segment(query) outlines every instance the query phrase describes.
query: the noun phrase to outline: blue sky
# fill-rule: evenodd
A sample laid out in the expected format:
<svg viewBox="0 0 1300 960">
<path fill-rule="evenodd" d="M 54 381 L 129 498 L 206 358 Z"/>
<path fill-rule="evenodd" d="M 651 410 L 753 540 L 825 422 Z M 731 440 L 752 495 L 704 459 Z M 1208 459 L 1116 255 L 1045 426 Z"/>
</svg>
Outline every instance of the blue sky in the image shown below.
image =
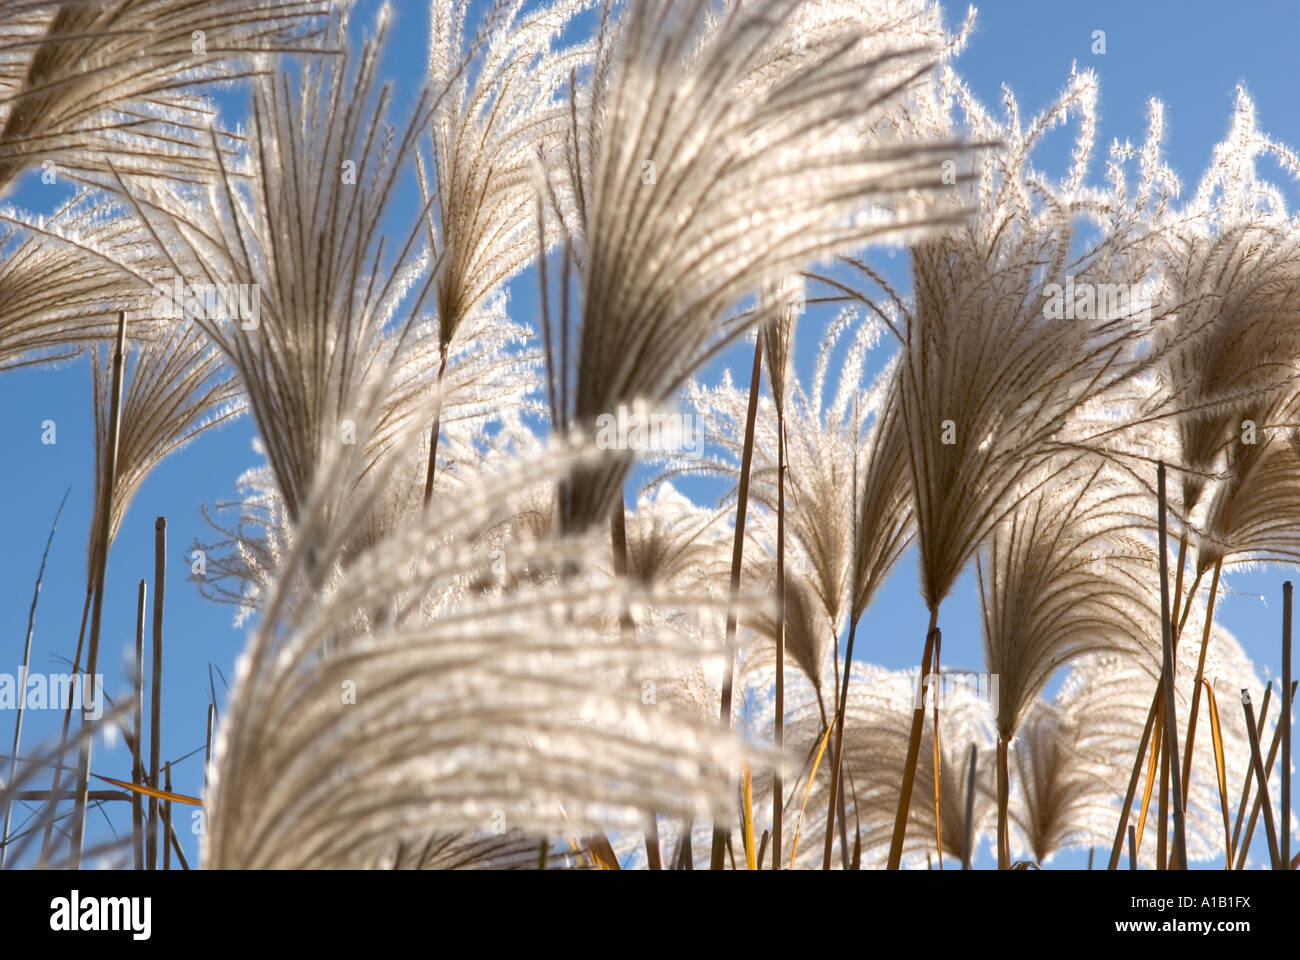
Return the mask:
<svg viewBox="0 0 1300 960">
<path fill-rule="evenodd" d="M 1002 82 L 1017 92 L 1024 113 L 1038 112 L 1066 82 L 1072 62 L 1097 72 L 1100 83 L 1100 144 L 1144 138 L 1149 96 L 1167 104 L 1167 156 L 1186 187 L 1194 186 L 1229 122 L 1236 84 L 1244 82 L 1254 98 L 1262 127 L 1283 143 L 1300 144 L 1300 115 L 1294 110 L 1293 42 L 1300 33 L 1300 7 L 1289 0 L 1259 0 L 1226 5 L 1217 0 L 1044 3 L 1039 0 L 1003 0 L 981 7 L 974 38 L 957 66 L 987 105 L 997 105 Z M 57 368 L 41 367 L 0 374 L 0 449 L 9 453 L 0 477 L 0 497 L 8 522 L 0 557 L 0 672 L 15 672 L 20 662 L 32 587 L 49 524 L 65 489 L 72 489 L 50 556 L 36 621 L 31 670 L 54 673 L 75 648 L 84 589 L 92 478 L 92 436 L 89 362 L 84 358 Z M 198 507 L 231 497 L 239 474 L 257 463 L 248 418 L 208 434 L 154 471 L 137 495 L 113 548 L 109 568 L 101 657 L 110 695 L 125 693 L 123 662 L 134 642 L 136 582 L 153 576 L 153 517 L 168 517 L 169 561 L 165 626 L 163 758 L 176 759 L 202 746 L 211 663 L 230 677 L 246 633 L 232 627 L 232 609 L 205 601 L 187 580 L 191 542 L 210 537 Z M 915 668 L 927 615 L 917 593 L 915 556 L 907 555 L 864 619 L 857 645 L 859 656 L 892 668 Z M 1282 569 L 1232 575 L 1217 614 L 1268 677 L 1277 673 Z M 385 66 L 405 101 L 424 75 L 428 12 L 419 0 L 401 0 Z M 966 576 L 943 609 L 945 663 L 978 669 L 982 661 L 973 575 Z M 95 772 L 130 779 L 130 753 L 121 745 L 96 747 Z M 173 769 L 174 789 L 195 796 L 202 791 L 202 750 Z M 25 720 L 25 748 L 56 734 L 59 713 L 39 710 Z M 529 271 L 515 283 L 511 301 L 517 318 L 533 323 L 535 276 Z M 54 193 L 29 179 L 12 202 L 37 212 L 50 209 Z M 805 365 L 814 357 L 822 325 L 814 314 L 802 326 L 799 347 Z M 1039 159 L 1049 169 L 1067 153 L 1072 133 L 1065 129 L 1053 135 Z M 714 381 L 721 366 L 730 366 L 739 381 L 748 376 L 748 351 L 740 346 L 704 375 Z M 177 812 L 177 829 L 192 864 L 198 859 L 187 808 Z M 237 91 L 221 98 L 226 123 L 237 123 L 244 98 Z M 14 714 L 0 710 L 0 752 L 8 753 Z M 104 817 L 91 812 L 88 836 L 92 843 L 109 835 Z M 364 2 L 353 23 L 354 37 L 370 22 L 374 2 Z M 40 443 L 44 420 L 57 423 L 57 444 Z M 944 3 L 950 25 L 965 17 L 965 4 Z M 112 818 L 118 832 L 129 832 L 129 810 L 123 806 Z M 903 265 L 880 250 L 872 258 L 892 273 Z M 1105 30 L 1106 54 L 1092 54 L 1095 30 Z M 1294 204 L 1297 187 L 1268 170 Z M 1082 865 L 1086 854 L 1061 858 L 1061 865 Z"/>
</svg>

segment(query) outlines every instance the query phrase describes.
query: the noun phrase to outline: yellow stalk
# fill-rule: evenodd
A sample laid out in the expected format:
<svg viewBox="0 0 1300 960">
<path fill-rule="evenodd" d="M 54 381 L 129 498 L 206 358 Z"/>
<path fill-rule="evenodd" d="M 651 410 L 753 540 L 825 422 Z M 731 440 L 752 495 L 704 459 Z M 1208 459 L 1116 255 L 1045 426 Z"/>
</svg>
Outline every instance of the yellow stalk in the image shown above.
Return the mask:
<svg viewBox="0 0 1300 960">
<path fill-rule="evenodd" d="M 129 791 L 168 801 L 197 806 L 203 806 L 202 800 L 192 797 L 150 787 L 146 785 L 133 783 L 91 773 L 91 776 Z"/>
<path fill-rule="evenodd" d="M 1232 824 L 1227 797 L 1226 768 L 1218 709 L 1212 686 L 1207 679 L 1202 678 L 1205 689 L 1211 725 L 1211 729 L 1222 814 L 1224 818 L 1226 869 L 1231 869 L 1231 843 Z"/>
<path fill-rule="evenodd" d="M 1160 752 L 1163 728 L 1162 719 L 1163 711 L 1158 708 L 1157 715 L 1157 721 L 1152 733 L 1151 750 L 1139 820 L 1136 830 L 1136 848 L 1140 850 L 1140 846 L 1156 774 L 1156 765 Z"/>
<path fill-rule="evenodd" d="M 753 828 L 752 779 L 750 765 L 746 762 L 743 769 L 743 840 L 747 869 L 753 871 L 757 869 L 756 858 L 756 853 Z"/>
<path fill-rule="evenodd" d="M 790 864 L 790 869 L 794 869 L 798 843 L 805 810 L 816 774 L 835 725 L 827 725 L 827 729 L 820 743 L 810 772 L 808 782 L 802 802 L 793 840 Z"/>
</svg>

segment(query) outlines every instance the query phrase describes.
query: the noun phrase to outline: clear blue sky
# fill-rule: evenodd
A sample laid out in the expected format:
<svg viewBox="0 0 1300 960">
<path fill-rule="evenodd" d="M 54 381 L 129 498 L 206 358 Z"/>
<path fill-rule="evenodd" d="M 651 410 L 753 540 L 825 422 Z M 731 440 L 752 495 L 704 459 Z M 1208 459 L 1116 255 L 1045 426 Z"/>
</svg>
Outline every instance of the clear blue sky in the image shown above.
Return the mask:
<svg viewBox="0 0 1300 960">
<path fill-rule="evenodd" d="M 1037 112 L 1064 86 L 1072 60 L 1099 73 L 1102 147 L 1115 138 L 1142 141 L 1148 96 L 1167 104 L 1167 154 L 1186 187 L 1194 184 L 1228 125 L 1236 83 L 1247 83 L 1264 129 L 1285 143 L 1300 144 L 1300 116 L 1294 107 L 1294 44 L 1300 33 L 1300 6 L 1289 0 L 1224 3 L 1219 0 L 1090 0 L 1086 3 L 1002 0 L 981 7 L 975 35 L 958 68 L 988 105 L 997 104 L 1004 81 L 1017 93 L 1024 113 Z M 10 455 L 0 477 L 0 499 L 9 522 L 0 554 L 0 672 L 15 672 L 20 661 L 32 586 L 51 518 L 65 489 L 72 489 L 51 554 L 37 615 L 32 670 L 61 671 L 57 656 L 72 657 L 82 604 L 92 486 L 92 431 L 89 363 L 84 359 L 58 368 L 40 367 L 0 375 L 0 447 Z M 111 695 L 125 694 L 124 659 L 133 647 L 136 582 L 153 576 L 153 517 L 168 517 L 170 550 L 166 616 L 163 757 L 173 760 L 203 745 L 209 662 L 230 676 L 246 634 L 231 627 L 232 609 L 204 601 L 187 579 L 191 541 L 209 536 L 198 507 L 231 497 L 239 474 L 255 464 L 252 421 L 246 419 L 205 436 L 156 470 L 139 492 L 122 526 L 110 559 L 101 659 Z M 915 556 L 908 555 L 868 613 L 858 640 L 860 656 L 892 668 L 915 668 L 927 616 L 916 590 Z M 1219 604 L 1219 620 L 1234 632 L 1266 678 L 1277 673 L 1282 570 L 1270 569 L 1230 577 L 1231 593 Z M 428 15 L 423 2 L 400 0 L 386 66 L 405 100 L 424 75 Z M 966 576 L 943 611 L 945 661 L 976 668 L 982 661 L 973 576 Z M 130 754 L 121 744 L 96 748 L 95 772 L 130 779 Z M 202 751 L 174 769 L 174 789 L 194 796 L 202 792 Z M 518 319 L 533 322 L 535 278 L 530 271 L 515 284 L 511 299 Z M 28 748 L 57 732 L 58 713 L 29 713 L 23 740 Z M 29 179 L 13 202 L 34 211 L 49 210 L 53 193 Z M 821 325 L 814 315 L 801 328 L 802 367 L 814 356 Z M 1066 154 L 1071 131 L 1057 131 L 1039 160 L 1048 165 Z M 177 828 L 192 864 L 198 859 L 187 808 L 177 812 Z M 243 98 L 238 94 L 221 97 L 226 123 L 237 123 Z M 8 752 L 14 714 L 0 711 L 0 752 Z M 749 359 L 742 347 L 721 360 L 744 378 Z M 93 812 L 88 821 L 89 842 L 108 836 L 104 819 Z M 41 445 L 41 422 L 57 421 L 57 445 Z M 354 35 L 369 21 L 374 2 L 365 2 L 354 19 Z M 130 832 L 129 810 L 123 806 L 112 818 L 118 832 Z M 1106 55 L 1092 55 L 1092 33 L 1106 31 Z M 961 21 L 966 5 L 945 2 L 950 25 Z M 1083 854 L 1059 859 L 1061 865 L 1083 863 Z M 1300 193 L 1294 184 L 1283 184 L 1293 204 Z"/>
</svg>

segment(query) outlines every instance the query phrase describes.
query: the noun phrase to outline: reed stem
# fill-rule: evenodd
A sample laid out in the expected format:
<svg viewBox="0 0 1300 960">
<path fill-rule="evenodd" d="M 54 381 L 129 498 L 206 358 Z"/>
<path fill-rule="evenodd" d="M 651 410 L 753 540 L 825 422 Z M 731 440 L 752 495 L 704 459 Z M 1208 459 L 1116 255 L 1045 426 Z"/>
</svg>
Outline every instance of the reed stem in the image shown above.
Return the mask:
<svg viewBox="0 0 1300 960">
<path fill-rule="evenodd" d="M 777 575 L 776 676 L 774 712 L 774 747 L 777 756 L 773 771 L 772 858 L 773 869 L 779 871 L 782 857 L 783 789 L 782 767 L 784 760 L 784 678 L 786 586 L 785 571 L 785 501 L 784 493 L 785 479 L 786 428 L 784 414 L 778 411 Z"/>
<path fill-rule="evenodd" d="M 756 333 L 754 354 L 739 482 L 725 637 L 725 658 L 721 694 L 720 723 L 724 729 L 730 730 L 734 675 L 735 645 L 738 626 L 738 611 L 745 526 L 763 357 L 763 333 L 761 329 Z M 711 870 L 723 870 L 728 836 L 728 832 L 715 818 L 711 855 Z"/>
<path fill-rule="evenodd" d="M 907 757 L 905 764 L 887 866 L 891 870 L 899 869 L 905 840 L 906 828 L 923 728 L 926 685 L 925 676 L 927 665 L 931 662 L 934 639 L 937 631 L 938 606 L 931 609 L 921 664 L 920 687 L 914 707 Z"/>
<path fill-rule="evenodd" d="M 42 555 L 30 605 L 21 670 L 24 679 L 30 666 L 30 658 L 34 632 L 34 620 L 49 551 L 61 514 L 70 492 L 70 487 L 65 493 L 56 511 Z M 11 785 L 16 782 L 16 770 L 20 749 L 26 696 L 18 696 L 14 733 L 11 750 L 9 774 L 5 783 Z M 11 796 L 5 804 L 3 833 L 0 837 L 0 869 L 4 868 L 7 855 L 11 821 L 13 799 Z M 19 686 L 20 691 L 25 687 L 25 679 Z"/>
<path fill-rule="evenodd" d="M 144 669 L 144 642 L 146 599 L 147 589 L 145 580 L 141 579 L 138 585 L 136 638 L 134 667 L 135 679 L 135 700 L 133 713 L 132 772 L 132 784 L 138 786 L 142 784 L 144 775 L 142 759 Z M 144 865 L 144 836 L 143 805 L 140 793 L 134 792 L 132 796 L 133 852 L 135 870 L 142 870 Z"/>
<path fill-rule="evenodd" d="M 150 784 L 156 788 L 159 781 L 161 757 L 161 713 L 163 650 L 163 620 L 166 572 L 166 519 L 158 516 L 155 523 L 155 591 L 153 608 L 151 677 Z M 150 871 L 157 869 L 157 853 L 159 818 L 158 799 L 151 796 L 149 804 L 149 830 L 147 838 L 146 857 Z"/>
<path fill-rule="evenodd" d="M 99 541 L 95 555 L 95 593 L 92 606 L 85 678 L 81 684 L 83 692 L 83 726 L 89 722 L 85 705 L 84 687 L 87 682 L 94 683 L 97 670 L 106 576 L 107 558 L 111 541 L 110 533 L 120 430 L 120 420 L 125 352 L 126 316 L 124 312 L 120 314 L 112 365 L 111 398 L 103 482 L 103 494 L 99 505 Z M 88 803 L 89 771 L 93 749 L 93 737 L 83 737 L 79 754 L 77 792 L 72 825 L 70 869 L 80 869 L 84 837 L 86 808 Z"/>
</svg>

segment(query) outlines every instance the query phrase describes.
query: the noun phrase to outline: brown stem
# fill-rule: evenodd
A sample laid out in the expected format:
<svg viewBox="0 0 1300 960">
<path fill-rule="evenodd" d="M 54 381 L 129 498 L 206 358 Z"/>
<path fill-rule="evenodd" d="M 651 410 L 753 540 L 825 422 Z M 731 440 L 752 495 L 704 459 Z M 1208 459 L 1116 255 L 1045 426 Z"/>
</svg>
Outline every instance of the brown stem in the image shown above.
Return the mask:
<svg viewBox="0 0 1300 960">
<path fill-rule="evenodd" d="M 1259 783 L 1259 799 L 1262 804 L 1272 865 L 1275 870 L 1279 868 L 1279 853 L 1278 840 L 1268 788 L 1268 772 L 1265 768 L 1261 755 L 1253 710 L 1248 689 L 1242 689 L 1241 694 L 1243 708 L 1246 718 L 1252 758 L 1256 777 Z"/>
<path fill-rule="evenodd" d="M 1281 747 L 1284 760 L 1281 766 L 1279 859 L 1280 869 L 1291 869 L 1290 842 L 1291 810 L 1291 696 L 1283 699 L 1281 715 Z M 1290 690 L 1292 670 L 1291 656 L 1292 640 L 1292 581 L 1285 581 L 1283 586 L 1282 686 L 1284 690 Z"/>
<path fill-rule="evenodd" d="M 1202 638 L 1194 684 L 1194 690 L 1190 709 L 1183 765 L 1184 778 L 1181 802 L 1185 811 L 1189 798 L 1194 743 L 1196 734 L 1202 683 L 1215 606 L 1223 559 L 1219 556 L 1213 570 Z"/>
<path fill-rule="evenodd" d="M 1254 774 L 1253 764 L 1248 764 L 1237 814 L 1235 819 L 1230 847 L 1235 858 L 1246 808 L 1250 799 L 1250 791 Z M 1272 680 L 1266 686 L 1258 718 L 1257 736 L 1261 736 L 1265 725 L 1272 689 Z M 1278 739 L 1275 730 L 1274 744 Z"/>
<path fill-rule="evenodd" d="M 163 806 L 164 850 L 163 870 L 171 870 L 171 846 L 166 840 L 172 835 L 171 800 L 166 800 Z M 169 761 L 165 766 L 165 784 L 164 788 L 168 793 L 172 793 L 171 770 L 171 765 Z"/>
<path fill-rule="evenodd" d="M 153 608 L 150 722 L 150 785 L 156 787 L 159 781 L 161 754 L 161 709 L 163 654 L 163 620 L 165 589 L 166 523 L 165 517 L 157 517 L 155 524 L 155 591 Z M 157 869 L 158 817 L 158 799 L 151 797 L 149 803 L 149 829 L 146 845 L 147 870 Z"/>
<path fill-rule="evenodd" d="M 24 679 L 18 686 L 21 691 L 25 685 L 25 676 L 30 665 L 30 657 L 34 633 L 34 620 L 49 552 L 63 508 L 70 492 L 70 487 L 65 493 L 56 512 L 43 552 L 34 587 L 29 613 L 22 663 L 22 673 Z M 18 699 L 14 733 L 11 750 L 9 774 L 7 781 L 11 786 L 15 781 L 20 747 L 26 697 L 21 695 Z M 12 796 L 6 801 L 3 825 L 3 833 L 0 837 L 0 870 L 4 869 L 8 848 L 13 800 Z"/>
<path fill-rule="evenodd" d="M 1164 747 L 1159 753 L 1160 765 L 1160 783 L 1157 820 L 1159 825 L 1157 840 L 1156 870 L 1161 871 L 1165 870 L 1168 863 L 1169 792 L 1170 770 L 1170 756 L 1168 747 L 1169 739 L 1166 737 Z"/>
<path fill-rule="evenodd" d="M 610 518 L 613 568 L 616 577 L 626 580 L 628 573 L 628 552 L 624 495 L 620 490 Z M 652 870 L 662 870 L 662 861 L 657 824 L 657 814 L 652 810 L 644 812 L 645 828 L 645 840 L 648 868 Z M 634 624 L 627 604 L 623 602 L 621 612 L 621 627 L 626 640 L 630 641 L 634 631 Z"/>
<path fill-rule="evenodd" d="M 937 688 L 933 698 L 933 773 L 935 824 L 937 857 L 940 871 L 944 870 L 942 834 L 941 803 L 941 748 L 939 718 L 939 694 Z M 935 678 L 936 686 L 940 683 L 940 665 L 941 635 L 936 633 L 932 674 Z"/>
<path fill-rule="evenodd" d="M 962 870 L 968 870 L 972 869 L 973 835 L 973 813 L 977 766 L 977 751 L 976 744 L 971 743 L 968 768 L 963 836 L 962 859 Z"/>
<path fill-rule="evenodd" d="M 829 870 L 834 838 L 834 821 L 837 810 L 843 807 L 837 807 L 837 798 L 842 805 L 840 782 L 842 775 L 842 760 L 843 740 L 849 680 L 851 675 L 851 663 L 857 625 L 855 618 L 851 623 L 846 649 L 839 705 L 835 719 L 836 724 L 834 754 L 832 763 L 829 800 L 822 869 Z M 847 858 L 847 839 L 846 834 L 842 839 L 841 845 Z M 841 821 L 843 830 L 843 817 L 841 813 Z"/>
<path fill-rule="evenodd" d="M 208 703 L 206 711 L 206 718 L 204 780 L 204 793 L 207 791 L 211 761 L 212 738 L 215 715 L 215 707 L 213 703 Z"/>
<path fill-rule="evenodd" d="M 138 586 L 136 643 L 135 648 L 135 680 L 134 735 L 132 746 L 132 783 L 138 787 L 143 781 L 142 746 L 143 717 L 144 647 L 146 588 L 146 581 L 141 579 Z M 132 813 L 134 868 L 142 871 L 144 863 L 144 832 L 142 794 L 133 791 L 132 800 Z"/>
<path fill-rule="evenodd" d="M 423 503 L 426 508 L 431 501 L 435 477 L 437 451 L 439 442 L 441 415 L 443 396 L 443 384 L 447 363 L 447 352 L 445 348 L 441 352 L 442 356 L 437 376 L 435 391 L 435 406 L 430 438 L 430 450 L 427 468 Z"/>
<path fill-rule="evenodd" d="M 1186 529 L 1180 537 L 1175 583 L 1172 596 L 1171 623 L 1177 624 L 1179 620 L 1179 614 L 1185 563 L 1188 545 Z M 1190 594 L 1187 601 L 1189 606 L 1191 602 Z"/>
<path fill-rule="evenodd" d="M 1166 467 L 1161 460 L 1158 464 L 1158 519 L 1163 667 L 1162 673 L 1165 707 L 1166 744 L 1173 797 L 1182 796 L 1182 787 L 1177 744 L 1177 726 L 1174 677 L 1175 666 L 1168 575 L 1166 512 Z M 1184 818 L 1181 804 L 1174 803 L 1173 807 L 1174 855 L 1175 868 L 1183 870 L 1187 868 Z"/>
<path fill-rule="evenodd" d="M 50 804 L 43 831 L 40 862 L 48 863 L 54 825 L 57 799 L 60 795 L 60 786 L 72 707 L 72 689 L 69 685 L 69 694 L 62 721 L 58 750 L 55 761 L 50 796 Z M 84 602 L 76 650 L 74 657 L 71 675 L 76 677 L 80 669 L 81 657 L 88 618 L 94 592 L 93 579 L 88 577 L 87 589 Z"/>
<path fill-rule="evenodd" d="M 998 823 L 997 842 L 999 870 L 1009 870 L 1010 864 L 1008 810 L 1009 802 L 1009 778 L 1008 745 L 1005 739 L 999 734 L 997 741 L 997 757 Z"/>
<path fill-rule="evenodd" d="M 931 661 L 934 637 L 937 630 L 938 608 L 937 604 L 931 611 L 921 663 L 921 685 L 914 709 L 907 753 L 887 868 L 893 870 L 899 869 L 905 840 L 906 828 L 923 727 L 926 685 L 925 680 L 925 669 Z"/>
<path fill-rule="evenodd" d="M 1135 833 L 1137 847 L 1139 851 L 1144 834 L 1145 825 L 1148 815 L 1150 802 L 1156 781 L 1158 760 L 1162 754 L 1163 740 L 1163 702 L 1157 712 L 1156 723 L 1153 730 L 1149 762 L 1146 774 L 1144 791 Z"/>
<path fill-rule="evenodd" d="M 86 670 L 83 682 L 83 724 L 86 723 L 84 687 L 86 682 L 94 683 L 97 668 L 112 514 L 112 503 L 116 479 L 125 352 L 126 316 L 124 312 L 119 315 L 118 331 L 113 357 L 110 414 L 104 470 L 104 492 L 100 504 L 100 548 L 95 556 L 95 595 L 92 606 Z M 89 785 L 89 771 L 93 749 L 93 737 L 86 737 L 81 742 L 78 767 L 77 795 L 73 817 L 69 868 L 80 869 Z"/>
<path fill-rule="evenodd" d="M 1274 765 L 1280 744 L 1281 726 L 1275 728 L 1267 760 L 1264 765 L 1265 785 L 1263 791 L 1257 792 L 1238 856 L 1237 870 L 1243 869 L 1263 801 L 1269 801 L 1266 784 Z M 1262 715 L 1255 735 L 1257 739 L 1264 726 L 1264 719 Z M 1296 690 L 1296 686 L 1293 682 L 1291 694 L 1293 700 Z M 1252 773 L 1254 768 L 1252 763 Z"/>
<path fill-rule="evenodd" d="M 777 578 L 776 671 L 774 745 L 776 753 L 773 775 L 772 858 L 773 869 L 779 871 L 782 857 L 782 799 L 783 786 L 782 767 L 784 756 L 784 680 L 786 583 L 785 578 L 785 500 L 784 495 L 785 465 L 785 417 L 779 410 L 778 417 Z"/>
<path fill-rule="evenodd" d="M 1147 719 L 1135 758 L 1126 794 L 1123 802 L 1108 864 L 1108 871 L 1117 869 L 1133 801 L 1155 725 L 1160 701 L 1159 697 L 1160 691 L 1158 686 L 1150 706 Z"/>
<path fill-rule="evenodd" d="M 735 639 L 738 626 L 738 609 L 745 526 L 763 356 L 763 334 L 761 328 L 756 334 L 754 355 L 739 483 L 725 639 L 725 658 L 721 694 L 720 722 L 724 729 L 730 730 L 734 675 Z M 711 870 L 723 870 L 728 833 L 715 819 L 712 843 Z"/>
</svg>

